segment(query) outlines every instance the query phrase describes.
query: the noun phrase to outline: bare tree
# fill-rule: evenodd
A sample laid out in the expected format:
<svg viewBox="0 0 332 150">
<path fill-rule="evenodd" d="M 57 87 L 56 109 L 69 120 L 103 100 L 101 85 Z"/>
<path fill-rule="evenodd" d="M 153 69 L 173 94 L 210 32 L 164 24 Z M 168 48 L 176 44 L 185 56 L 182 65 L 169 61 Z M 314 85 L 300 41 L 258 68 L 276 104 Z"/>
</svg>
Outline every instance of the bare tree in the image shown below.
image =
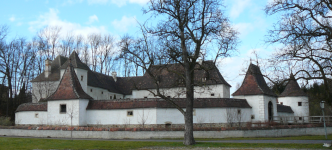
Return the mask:
<svg viewBox="0 0 332 150">
<path fill-rule="evenodd" d="M 70 109 L 69 107 L 68 110 L 66 114 L 67 114 L 70 120 L 70 127 L 72 127 L 72 123 L 73 119 L 75 116 L 76 115 L 77 115 L 75 111 L 75 109 L 77 109 L 75 104 L 74 106 L 72 102 Z M 72 131 L 74 130 L 71 130 L 71 140 L 72 138 Z"/>
<path fill-rule="evenodd" d="M 138 113 L 138 117 L 139 117 L 137 121 L 138 121 L 138 123 L 142 125 L 143 129 L 145 126 L 145 125 L 148 121 L 150 114 L 149 116 L 149 112 L 148 110 L 146 115 L 146 111 L 145 113 L 146 110 L 143 109 L 142 112 L 142 114 Z"/>
<path fill-rule="evenodd" d="M 156 86 L 156 91 L 150 91 L 156 96 L 160 97 L 174 105 L 184 116 L 185 125 L 184 144 L 191 145 L 196 144 L 193 135 L 193 118 L 194 88 L 194 72 L 197 61 L 203 54 L 210 54 L 210 58 L 216 60 L 221 57 L 225 57 L 229 56 L 230 52 L 235 49 L 237 42 L 237 32 L 233 30 L 228 20 L 225 16 L 222 11 L 223 6 L 219 0 L 174 0 L 176 1 L 166 0 L 162 1 L 156 0 L 150 0 L 148 7 L 144 13 L 150 13 L 154 16 L 164 18 L 154 27 L 143 26 L 142 37 L 135 41 L 131 46 L 129 38 L 123 38 L 121 46 L 123 55 L 129 55 L 129 61 L 138 65 L 144 70 L 146 74 L 153 78 Z M 171 63 L 179 63 L 183 69 L 182 73 L 174 71 L 184 82 L 186 93 L 186 109 L 184 110 L 174 102 L 172 98 L 163 95 L 159 87 L 159 81 L 157 72 L 161 70 L 150 70 L 149 66 L 159 62 L 162 64 Z M 149 40 L 154 38 L 158 42 L 158 46 L 151 47 Z M 133 62 L 134 58 L 138 58 L 139 62 Z M 145 55 L 144 60 L 140 55 Z"/>
<path fill-rule="evenodd" d="M 91 34 L 88 36 L 89 46 L 90 44 L 91 62 L 92 60 L 91 65 L 92 65 L 91 67 L 93 71 L 97 71 L 97 66 L 98 62 L 97 64 L 98 58 L 97 60 L 98 55 L 98 51 L 100 47 L 101 41 L 101 34 Z"/>
<path fill-rule="evenodd" d="M 59 44 L 60 35 L 61 27 L 55 26 L 48 26 L 40 30 L 37 34 L 38 37 L 40 42 L 41 47 L 44 53 L 47 57 L 48 58 L 52 60 L 54 59 L 57 53 L 56 49 L 58 48 Z"/>
<path fill-rule="evenodd" d="M 332 49 L 331 44 L 332 34 L 331 13 L 330 15 L 332 2 L 327 0 L 315 1 L 291 0 L 293 1 L 285 0 L 273 0 L 266 6 L 265 10 L 268 15 L 274 15 L 276 14 L 281 15 L 280 20 L 275 24 L 273 29 L 269 31 L 267 43 L 280 43 L 284 45 L 277 53 L 275 59 L 280 66 L 281 62 L 286 62 L 286 65 L 291 64 L 293 72 L 299 79 L 303 79 L 307 81 L 312 80 L 320 80 L 324 82 L 326 92 L 325 93 L 325 100 L 331 103 L 332 91 L 330 88 L 328 80 L 332 78 Z"/>
<path fill-rule="evenodd" d="M 224 115 L 225 115 L 227 122 L 229 126 L 230 127 L 234 127 L 236 125 L 240 127 L 241 127 L 242 119 L 243 119 L 243 115 L 241 111 L 241 109 L 231 108 L 226 108 L 226 111 Z"/>
</svg>

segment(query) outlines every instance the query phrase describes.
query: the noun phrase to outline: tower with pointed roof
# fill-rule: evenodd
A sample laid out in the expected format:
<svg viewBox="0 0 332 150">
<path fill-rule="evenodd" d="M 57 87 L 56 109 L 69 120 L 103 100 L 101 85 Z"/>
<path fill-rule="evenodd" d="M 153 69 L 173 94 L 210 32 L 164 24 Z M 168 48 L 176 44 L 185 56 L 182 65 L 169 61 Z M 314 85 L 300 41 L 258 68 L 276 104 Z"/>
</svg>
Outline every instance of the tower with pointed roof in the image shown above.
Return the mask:
<svg viewBox="0 0 332 150">
<path fill-rule="evenodd" d="M 259 67 L 253 64 L 250 64 L 242 84 L 240 88 L 232 94 L 234 98 L 237 98 L 246 99 L 251 107 L 252 107 L 252 112 L 251 117 L 252 121 L 263 121 L 261 122 L 272 120 L 273 116 L 277 116 L 277 95 L 273 93 L 267 85 L 261 72 Z"/>
<path fill-rule="evenodd" d="M 300 88 L 298 84 L 295 79 L 294 75 L 292 73 L 284 91 L 279 95 L 278 100 L 279 104 L 284 105 L 290 106 L 294 112 L 294 116 L 296 116 L 301 117 L 298 119 L 306 119 L 302 117 L 305 116 L 309 116 L 309 102 L 307 94 L 302 90 Z"/>
<path fill-rule="evenodd" d="M 84 92 L 73 68 L 72 64 L 69 64 L 63 74 L 59 84 L 55 92 L 47 98 L 45 99 L 47 102 L 47 125 L 64 125 L 83 126 L 87 125 L 86 116 L 86 108 L 90 100 L 94 99 Z"/>
</svg>

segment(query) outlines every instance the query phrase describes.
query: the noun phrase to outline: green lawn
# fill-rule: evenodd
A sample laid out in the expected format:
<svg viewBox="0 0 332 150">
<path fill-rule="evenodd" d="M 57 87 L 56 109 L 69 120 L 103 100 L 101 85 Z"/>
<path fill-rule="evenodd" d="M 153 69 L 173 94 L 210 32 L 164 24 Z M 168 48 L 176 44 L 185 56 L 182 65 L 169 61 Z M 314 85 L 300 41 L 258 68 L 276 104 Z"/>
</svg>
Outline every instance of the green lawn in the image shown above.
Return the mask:
<svg viewBox="0 0 332 150">
<path fill-rule="evenodd" d="M 301 136 L 285 137 L 274 137 L 268 138 L 270 137 L 251 138 L 228 138 L 212 139 L 207 139 L 197 138 L 194 140 L 199 141 L 216 140 L 326 140 L 325 135 L 321 135 L 317 136 Z M 327 136 L 327 140 L 332 140 L 332 134 Z M 179 140 L 181 140 L 180 138 Z"/>
<path fill-rule="evenodd" d="M 88 140 L 66 140 L 50 139 L 28 138 L 18 138 L 4 137 L 0 137 L 0 150 L 21 149 L 136 149 L 144 147 L 186 147 L 180 142 L 145 142 L 123 141 L 110 141 Z M 296 148 L 296 149 L 300 148 L 307 149 L 309 148 L 316 149 L 316 148 L 323 149 L 322 144 L 252 144 L 242 143 L 244 144 L 238 143 L 209 143 L 199 142 L 194 146 L 188 146 L 188 148 L 201 147 L 218 147 L 241 148 L 269 148 L 267 147 L 274 148 Z M 214 140 L 213 138 L 209 140 Z"/>
</svg>

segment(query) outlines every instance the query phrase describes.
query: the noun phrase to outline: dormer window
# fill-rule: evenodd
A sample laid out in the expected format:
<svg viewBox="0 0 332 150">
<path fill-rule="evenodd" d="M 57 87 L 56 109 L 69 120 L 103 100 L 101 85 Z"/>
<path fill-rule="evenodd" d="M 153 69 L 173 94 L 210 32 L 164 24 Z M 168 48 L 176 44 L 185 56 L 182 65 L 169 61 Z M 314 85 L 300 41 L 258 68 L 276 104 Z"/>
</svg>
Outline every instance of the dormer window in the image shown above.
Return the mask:
<svg viewBox="0 0 332 150">
<path fill-rule="evenodd" d="M 85 76 L 81 75 L 81 81 L 83 81 L 84 77 Z"/>
</svg>

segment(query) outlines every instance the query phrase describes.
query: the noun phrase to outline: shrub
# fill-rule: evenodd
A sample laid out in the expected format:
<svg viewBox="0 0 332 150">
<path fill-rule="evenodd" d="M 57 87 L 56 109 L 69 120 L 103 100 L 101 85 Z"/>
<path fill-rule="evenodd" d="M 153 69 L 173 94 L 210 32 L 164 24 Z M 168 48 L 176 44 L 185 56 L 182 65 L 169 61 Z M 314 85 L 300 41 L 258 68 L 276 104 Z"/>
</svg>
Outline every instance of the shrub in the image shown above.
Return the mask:
<svg viewBox="0 0 332 150">
<path fill-rule="evenodd" d="M 12 126 L 13 124 L 14 123 L 10 121 L 10 117 L 0 117 L 0 126 Z"/>
</svg>

